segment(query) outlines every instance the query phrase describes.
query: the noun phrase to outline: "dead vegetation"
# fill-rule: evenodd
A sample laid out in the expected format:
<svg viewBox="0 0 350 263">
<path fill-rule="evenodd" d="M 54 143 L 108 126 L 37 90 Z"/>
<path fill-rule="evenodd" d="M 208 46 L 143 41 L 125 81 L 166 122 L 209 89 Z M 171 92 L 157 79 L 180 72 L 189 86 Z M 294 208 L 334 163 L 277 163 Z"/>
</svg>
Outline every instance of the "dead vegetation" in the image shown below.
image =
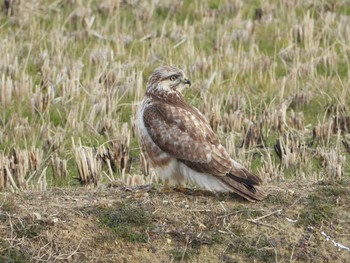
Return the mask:
<svg viewBox="0 0 350 263">
<path fill-rule="evenodd" d="M 38 41 L 29 46 L 27 55 L 17 52 L 21 45 L 13 45 L 18 40 L 11 35 L 2 43 L 4 47 L 1 68 L 0 100 L 3 112 L 0 136 L 3 157 L 1 187 L 8 190 L 25 189 L 24 181 L 31 177 L 36 168 L 26 168 L 27 157 L 17 164 L 22 174 L 15 180 L 14 170 L 5 161 L 14 149 L 26 151 L 33 149 L 41 154 L 37 165 L 50 177 L 49 184 L 55 185 L 56 178 L 77 178 L 82 185 L 103 183 L 119 179 L 123 180 L 139 173 L 152 174 L 146 160 L 139 156 L 135 123 L 137 103 L 143 95 L 145 76 L 159 64 L 183 64 L 194 83 L 193 91 L 186 91 L 186 95 L 207 117 L 214 130 L 223 136 L 233 132 L 232 141 L 226 140 L 226 146 L 246 165 L 257 172 L 267 182 L 278 169 L 280 179 L 289 179 L 288 175 L 298 169 L 304 178 L 320 179 L 333 173 L 323 171 L 331 162 L 336 163 L 338 174 L 348 174 L 349 168 L 345 160 L 346 149 L 338 142 L 346 139 L 350 127 L 349 110 L 346 102 L 349 98 L 347 66 L 343 51 L 349 40 L 343 34 L 347 29 L 347 15 L 338 18 L 332 13 L 341 12 L 339 7 L 326 11 L 318 5 L 308 6 L 298 2 L 293 5 L 282 4 L 278 13 L 268 4 L 257 6 L 235 4 L 203 2 L 200 9 L 196 1 L 179 5 L 168 2 L 151 5 L 150 16 L 142 15 L 145 6 L 127 2 L 112 3 L 108 1 L 98 4 L 92 2 L 83 7 L 80 2 L 58 1 L 50 5 L 35 1 L 24 3 L 20 1 L 4 1 L 2 18 L 7 21 L 5 35 L 12 29 L 23 35 L 23 47 L 29 38 L 18 25 L 27 24 Z M 281 145 L 287 137 L 298 137 L 305 145 L 304 149 L 288 153 L 288 145 Z M 256 148 L 264 148 L 260 153 L 260 167 L 251 163 Z M 285 21 L 283 13 L 287 8 L 296 14 Z M 333 156 L 330 162 L 323 149 L 329 149 Z M 209 25 L 215 34 L 199 30 Z M 168 16 L 170 20 L 160 27 L 158 23 Z M 130 19 L 135 22 L 136 30 L 131 32 Z M 219 10 L 223 11 L 224 20 L 216 15 Z M 322 168 L 305 163 L 321 163 Z M 271 158 L 278 146 L 277 156 Z M 169 11 L 186 15 L 176 16 Z M 48 10 L 49 16 L 40 10 Z M 50 22 L 52 27 L 43 26 Z M 320 25 L 326 30 L 319 30 Z"/>
<path fill-rule="evenodd" d="M 349 201 L 349 180 L 336 182 L 326 181 L 316 184 L 300 183 L 296 189 L 296 183 L 271 184 L 269 188 L 270 196 L 262 203 L 251 204 L 235 196 L 236 201 L 232 202 L 232 195 L 215 195 L 210 193 L 194 191 L 190 194 L 185 195 L 181 193 L 162 194 L 152 186 L 106 188 L 102 186 L 92 189 L 81 188 L 69 189 L 52 189 L 45 192 L 35 191 L 20 194 L 16 196 L 1 194 L 0 204 L 2 212 L 0 216 L 1 225 L 0 232 L 0 259 L 7 262 L 10 258 L 14 262 L 40 261 L 103 262 L 164 262 L 174 261 L 195 262 L 244 262 L 251 260 L 258 262 L 302 262 L 321 261 L 346 262 L 349 254 L 348 233 L 349 229 L 347 205 Z"/>
<path fill-rule="evenodd" d="M 347 2 L 299 1 L 220 1 L 85 1 L 63 0 L 53 1 L 35 0 L 27 1 L 5 0 L 1 3 L 0 78 L 0 188 L 2 195 L 0 217 L 7 227 L 0 229 L 5 235 L 0 241 L 0 261 L 16 258 L 17 262 L 36 261 L 85 261 L 83 253 L 91 251 L 92 243 L 85 240 L 82 233 L 98 229 L 94 238 L 103 256 L 113 254 L 113 249 L 140 248 L 140 252 L 160 250 L 166 261 L 203 262 L 204 254 L 213 256 L 209 261 L 231 262 L 252 260 L 264 262 L 299 261 L 341 261 L 344 257 L 328 247 L 323 231 L 331 238 L 343 238 L 339 229 L 323 229 L 325 222 L 345 226 L 333 216 L 346 210 L 343 205 L 347 200 L 342 193 L 333 193 L 340 198 L 333 201 L 333 196 L 322 197 L 318 189 L 327 192 L 329 188 L 317 184 L 326 182 L 346 191 L 348 184 L 341 186 L 349 177 L 350 139 L 349 76 L 350 14 Z M 204 197 L 173 197 L 179 202 L 195 202 L 191 213 L 174 202 L 167 208 L 166 197 L 151 192 L 138 203 L 111 202 L 123 208 L 112 210 L 99 200 L 94 208 L 85 210 L 81 204 L 63 203 L 72 207 L 67 216 L 74 215 L 64 232 L 59 232 L 61 219 L 55 213 L 43 215 L 40 210 L 17 215 L 9 207 L 31 191 L 44 191 L 36 195 L 51 199 L 53 194 L 83 185 L 92 192 L 106 185 L 117 186 L 123 185 L 133 193 L 135 185 L 155 184 L 159 181 L 139 149 L 135 124 L 137 105 L 143 95 L 146 79 L 156 66 L 173 63 L 184 68 L 193 84 L 191 89 L 184 90 L 185 98 L 204 113 L 232 157 L 259 175 L 267 188 L 276 183 L 289 185 L 289 191 L 297 191 L 300 185 L 317 185 L 310 197 L 299 192 L 294 207 L 291 203 L 294 196 L 277 191 L 264 203 L 244 208 L 246 212 L 240 212 L 240 205 L 224 197 L 231 215 L 222 216 L 220 197 L 210 197 L 207 204 Z M 117 226 L 110 223 L 94 224 L 109 218 L 117 222 L 132 221 L 132 217 L 118 218 L 124 210 L 143 211 L 147 222 L 145 228 L 132 225 Z M 283 212 L 289 203 L 301 225 L 296 230 L 295 236 L 284 229 L 291 223 L 282 216 L 291 217 Z M 87 223 L 75 237 L 68 236 L 74 220 Z M 156 210 L 156 205 L 167 211 L 180 209 L 183 214 L 172 214 L 174 219 Z M 276 224 L 255 219 L 281 209 L 280 213 L 270 214 Z M 188 222 L 191 216 L 199 222 L 193 230 Z M 115 198 L 124 191 L 105 190 Z M 131 233 L 136 233 L 142 242 L 132 242 Z M 117 259 L 128 261 L 132 260 L 125 254 Z M 212 204 L 216 213 L 207 212 Z M 237 219 L 246 223 L 236 227 Z M 153 254 L 147 260 L 158 261 Z M 107 218 L 97 218 L 98 211 Z M 68 240 L 73 242 L 71 246 L 63 245 Z M 317 230 L 313 223 L 322 224 Z M 52 192 L 56 186 L 63 189 Z M 105 234 L 108 240 L 101 242 Z"/>
</svg>

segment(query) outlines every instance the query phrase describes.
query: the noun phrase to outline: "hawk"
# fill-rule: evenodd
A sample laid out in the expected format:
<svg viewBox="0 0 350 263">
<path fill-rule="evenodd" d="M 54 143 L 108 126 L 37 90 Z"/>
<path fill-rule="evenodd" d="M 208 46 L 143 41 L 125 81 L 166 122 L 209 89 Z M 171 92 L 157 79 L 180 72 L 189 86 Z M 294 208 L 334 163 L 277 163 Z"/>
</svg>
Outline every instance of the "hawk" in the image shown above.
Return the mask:
<svg viewBox="0 0 350 263">
<path fill-rule="evenodd" d="M 168 190 L 169 184 L 184 189 L 186 183 L 193 183 L 204 189 L 217 192 L 234 192 L 251 201 L 263 200 L 267 195 L 264 191 L 256 187 L 262 183 L 261 179 L 247 170 L 244 166 L 233 160 L 221 144 L 217 136 L 213 131 L 205 116 L 197 109 L 186 103 L 181 91 L 187 84 L 191 85 L 190 81 L 186 76 L 183 71 L 173 66 L 163 66 L 157 68 L 150 76 L 148 80 L 145 95 L 138 109 L 137 117 L 140 146 L 158 175 L 164 183 L 164 188 Z"/>
</svg>

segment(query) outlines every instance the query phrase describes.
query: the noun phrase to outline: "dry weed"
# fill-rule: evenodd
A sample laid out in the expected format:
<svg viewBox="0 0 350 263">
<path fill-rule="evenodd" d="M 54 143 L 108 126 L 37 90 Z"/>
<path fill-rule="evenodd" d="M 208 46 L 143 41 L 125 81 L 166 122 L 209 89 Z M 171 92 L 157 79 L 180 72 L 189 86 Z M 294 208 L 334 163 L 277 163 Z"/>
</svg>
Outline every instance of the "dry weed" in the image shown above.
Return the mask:
<svg viewBox="0 0 350 263">
<path fill-rule="evenodd" d="M 328 167 L 341 166 L 341 172 L 335 172 L 343 177 L 349 175 L 349 168 L 339 156 L 343 156 L 339 136 L 345 136 L 350 130 L 348 102 L 350 77 L 349 68 L 350 21 L 345 3 L 309 3 L 301 1 L 283 1 L 278 5 L 270 1 L 255 4 L 241 1 L 193 1 L 177 3 L 170 1 L 88 1 L 5 1 L 2 5 L 2 37 L 0 43 L 0 98 L 1 188 L 7 190 L 27 189 L 42 180 L 47 177 L 49 186 L 56 186 L 56 178 L 61 178 L 69 184 L 71 178 L 80 174 L 82 182 L 94 184 L 98 182 L 120 180 L 129 183 L 154 181 L 154 173 L 137 146 L 136 112 L 138 103 L 143 96 L 148 74 L 161 64 L 173 64 L 184 68 L 193 84 L 192 88 L 184 91 L 187 100 L 202 111 L 233 157 L 271 181 L 289 178 L 292 173 L 306 180 L 331 176 L 334 172 L 326 172 L 317 165 L 320 159 Z M 298 140 L 310 147 L 302 155 L 289 137 L 289 133 L 298 134 Z M 14 164 L 13 148 L 23 161 L 22 165 Z M 274 153 L 275 140 L 279 142 L 280 156 Z M 137 178 L 142 173 L 152 177 Z M 72 145 L 72 139 L 83 144 Z M 72 165 L 76 161 L 79 165 Z"/>
</svg>

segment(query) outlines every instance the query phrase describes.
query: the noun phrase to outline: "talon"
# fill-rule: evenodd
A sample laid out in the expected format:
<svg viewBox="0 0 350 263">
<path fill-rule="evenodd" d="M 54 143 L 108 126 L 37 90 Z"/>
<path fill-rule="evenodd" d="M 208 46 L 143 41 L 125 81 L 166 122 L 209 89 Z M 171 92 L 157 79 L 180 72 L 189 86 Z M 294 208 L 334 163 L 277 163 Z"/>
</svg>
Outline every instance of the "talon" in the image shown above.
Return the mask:
<svg viewBox="0 0 350 263">
<path fill-rule="evenodd" d="M 169 186 L 165 186 L 159 191 L 162 193 L 170 193 L 174 192 Z"/>
<path fill-rule="evenodd" d="M 179 186 L 176 186 L 175 190 L 182 193 L 187 193 L 188 191 L 188 190 L 185 186 L 181 185 L 177 185 Z"/>
</svg>

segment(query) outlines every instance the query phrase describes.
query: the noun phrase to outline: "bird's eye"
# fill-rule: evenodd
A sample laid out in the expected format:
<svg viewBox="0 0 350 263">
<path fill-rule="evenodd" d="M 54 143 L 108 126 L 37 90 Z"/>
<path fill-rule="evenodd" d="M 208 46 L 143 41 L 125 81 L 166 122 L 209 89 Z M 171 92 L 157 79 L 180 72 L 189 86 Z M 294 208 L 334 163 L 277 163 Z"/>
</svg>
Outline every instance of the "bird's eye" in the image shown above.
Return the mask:
<svg viewBox="0 0 350 263">
<path fill-rule="evenodd" d="M 176 75 L 172 75 L 171 77 L 170 75 L 170 79 L 171 81 L 175 81 L 177 78 L 177 76 Z"/>
</svg>

